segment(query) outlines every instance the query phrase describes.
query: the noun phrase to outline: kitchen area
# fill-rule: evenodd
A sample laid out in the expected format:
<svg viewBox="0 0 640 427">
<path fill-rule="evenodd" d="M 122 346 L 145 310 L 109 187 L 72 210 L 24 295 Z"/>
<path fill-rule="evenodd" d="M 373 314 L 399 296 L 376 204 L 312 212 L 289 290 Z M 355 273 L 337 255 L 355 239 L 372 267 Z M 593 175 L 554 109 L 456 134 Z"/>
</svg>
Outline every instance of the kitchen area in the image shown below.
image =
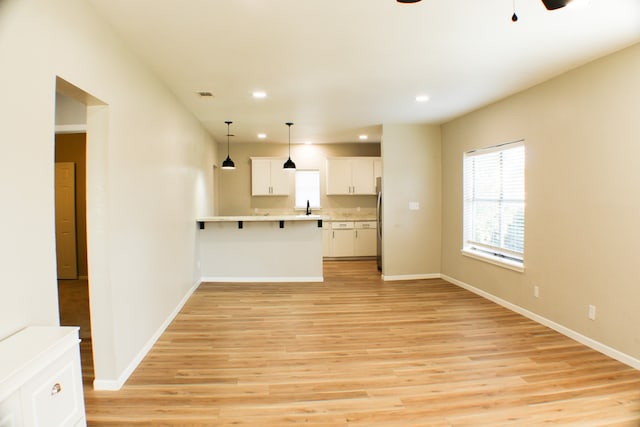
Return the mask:
<svg viewBox="0 0 640 427">
<path fill-rule="evenodd" d="M 279 281 L 322 281 L 322 259 L 374 259 L 378 254 L 378 238 L 377 213 L 379 186 L 382 173 L 382 162 L 379 143 L 360 142 L 332 144 L 298 144 L 291 146 L 290 154 L 284 144 L 261 143 L 219 144 L 219 159 L 230 155 L 236 169 L 224 169 L 216 165 L 213 172 L 214 186 L 214 216 L 197 218 L 199 249 L 198 265 L 203 281 L 256 281 L 260 282 Z M 289 155 L 297 169 L 282 168 Z M 302 179 L 305 174 L 313 178 L 311 191 Z"/>
</svg>

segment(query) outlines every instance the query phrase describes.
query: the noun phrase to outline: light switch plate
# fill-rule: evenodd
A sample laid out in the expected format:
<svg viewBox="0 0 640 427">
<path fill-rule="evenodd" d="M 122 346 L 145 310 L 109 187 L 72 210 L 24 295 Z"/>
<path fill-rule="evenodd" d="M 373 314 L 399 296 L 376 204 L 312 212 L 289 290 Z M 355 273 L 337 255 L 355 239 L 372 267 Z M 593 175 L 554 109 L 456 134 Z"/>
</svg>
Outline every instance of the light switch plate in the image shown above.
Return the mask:
<svg viewBox="0 0 640 427">
<path fill-rule="evenodd" d="M 419 202 L 409 202 L 409 209 L 412 210 L 419 210 L 420 208 Z"/>
</svg>

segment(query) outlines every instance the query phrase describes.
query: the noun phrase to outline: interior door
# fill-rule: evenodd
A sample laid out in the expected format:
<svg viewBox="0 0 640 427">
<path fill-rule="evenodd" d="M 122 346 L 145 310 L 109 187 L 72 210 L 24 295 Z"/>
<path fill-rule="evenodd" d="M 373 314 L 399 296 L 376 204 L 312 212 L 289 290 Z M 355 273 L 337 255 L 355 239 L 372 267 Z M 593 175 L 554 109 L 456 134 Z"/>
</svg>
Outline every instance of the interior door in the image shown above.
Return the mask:
<svg viewBox="0 0 640 427">
<path fill-rule="evenodd" d="M 75 202 L 75 164 L 71 162 L 60 162 L 55 164 L 55 181 L 56 237 L 57 267 L 58 279 L 77 279 L 77 260 Z"/>
</svg>

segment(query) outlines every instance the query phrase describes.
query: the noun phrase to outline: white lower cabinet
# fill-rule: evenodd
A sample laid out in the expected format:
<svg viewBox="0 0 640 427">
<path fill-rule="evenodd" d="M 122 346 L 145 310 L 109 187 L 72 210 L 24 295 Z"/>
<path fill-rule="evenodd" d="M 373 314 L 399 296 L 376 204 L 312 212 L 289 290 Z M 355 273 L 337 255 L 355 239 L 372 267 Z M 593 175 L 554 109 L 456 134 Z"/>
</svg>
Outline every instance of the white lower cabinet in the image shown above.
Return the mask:
<svg viewBox="0 0 640 427">
<path fill-rule="evenodd" d="M 69 427 L 86 426 L 79 348 L 78 327 L 30 327 L 0 341 L 0 427 Z"/>
<path fill-rule="evenodd" d="M 19 392 L 15 392 L 9 397 L 0 403 L 0 427 L 21 427 L 23 426 L 21 401 Z"/>
<path fill-rule="evenodd" d="M 377 251 L 376 221 L 334 221 L 327 223 L 323 230 L 323 256 L 328 257 L 366 257 L 375 256 Z"/>
<path fill-rule="evenodd" d="M 354 246 L 355 256 L 377 256 L 377 230 L 375 221 L 363 221 L 355 223 L 355 248 Z"/>
<path fill-rule="evenodd" d="M 334 228 L 333 231 L 332 256 L 337 257 L 345 257 L 354 256 L 354 233 L 353 228 L 348 229 L 344 229 Z"/>
</svg>

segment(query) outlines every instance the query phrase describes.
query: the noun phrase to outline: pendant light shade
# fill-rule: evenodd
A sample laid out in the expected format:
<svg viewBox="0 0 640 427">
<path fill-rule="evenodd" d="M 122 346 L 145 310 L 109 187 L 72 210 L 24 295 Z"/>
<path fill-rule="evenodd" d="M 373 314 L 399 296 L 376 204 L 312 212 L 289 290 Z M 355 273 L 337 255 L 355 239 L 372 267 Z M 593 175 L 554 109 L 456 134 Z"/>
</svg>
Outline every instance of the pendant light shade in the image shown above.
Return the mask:
<svg viewBox="0 0 640 427">
<path fill-rule="evenodd" d="M 229 155 L 229 140 L 230 136 L 234 136 L 230 134 L 230 127 L 231 121 L 224 121 L 227 125 L 228 130 L 227 131 L 227 139 L 228 153 L 227 157 L 222 163 L 222 169 L 235 169 L 235 165 Z"/>
<path fill-rule="evenodd" d="M 291 146 L 290 139 L 290 132 L 291 126 L 294 124 L 291 122 L 286 122 L 288 123 L 284 123 L 289 127 L 289 156 L 287 160 L 283 165 L 283 169 L 291 169 L 295 170 L 297 168 L 296 167 L 295 163 L 291 160 L 290 151 L 290 144 Z"/>
</svg>

